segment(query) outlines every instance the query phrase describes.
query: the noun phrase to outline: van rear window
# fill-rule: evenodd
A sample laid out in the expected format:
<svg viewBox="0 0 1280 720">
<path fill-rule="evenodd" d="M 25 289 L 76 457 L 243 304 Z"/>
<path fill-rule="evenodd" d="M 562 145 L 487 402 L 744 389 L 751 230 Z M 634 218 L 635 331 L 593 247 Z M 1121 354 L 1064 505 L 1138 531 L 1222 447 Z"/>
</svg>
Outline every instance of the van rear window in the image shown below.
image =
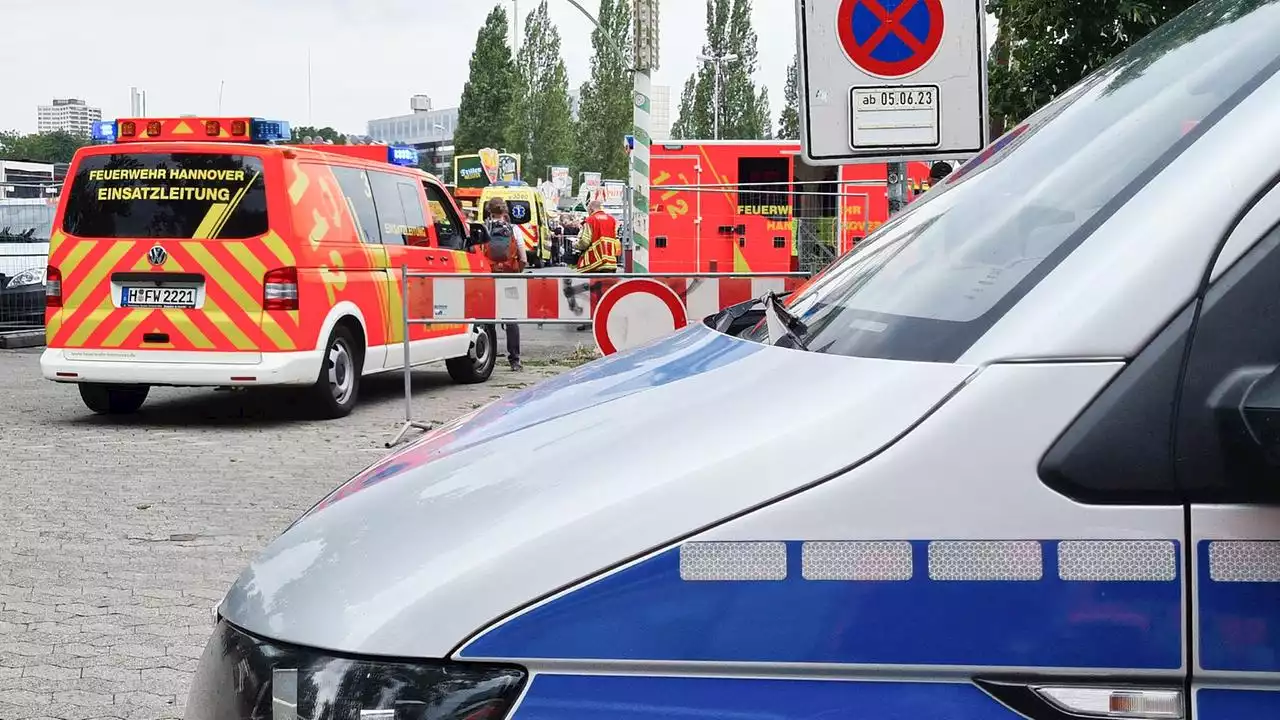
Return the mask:
<svg viewBox="0 0 1280 720">
<path fill-rule="evenodd" d="M 199 153 L 140 153 L 86 156 L 79 165 L 67 193 L 63 230 L 70 235 L 93 238 L 244 239 L 264 234 L 268 231 L 267 205 L 262 162 L 259 158 L 239 155 Z"/>
</svg>

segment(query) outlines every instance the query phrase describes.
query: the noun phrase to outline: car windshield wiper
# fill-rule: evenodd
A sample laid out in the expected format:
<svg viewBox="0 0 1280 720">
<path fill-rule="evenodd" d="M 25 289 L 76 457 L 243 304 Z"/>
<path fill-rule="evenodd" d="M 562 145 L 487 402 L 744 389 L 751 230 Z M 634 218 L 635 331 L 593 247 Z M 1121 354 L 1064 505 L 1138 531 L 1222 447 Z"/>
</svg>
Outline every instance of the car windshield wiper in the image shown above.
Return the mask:
<svg viewBox="0 0 1280 720">
<path fill-rule="evenodd" d="M 781 296 L 772 290 L 760 298 L 765 307 L 765 314 L 769 343 L 775 345 L 784 336 L 789 337 L 797 347 L 806 351 L 810 350 L 804 337 L 808 332 L 807 325 L 784 306 Z"/>
</svg>

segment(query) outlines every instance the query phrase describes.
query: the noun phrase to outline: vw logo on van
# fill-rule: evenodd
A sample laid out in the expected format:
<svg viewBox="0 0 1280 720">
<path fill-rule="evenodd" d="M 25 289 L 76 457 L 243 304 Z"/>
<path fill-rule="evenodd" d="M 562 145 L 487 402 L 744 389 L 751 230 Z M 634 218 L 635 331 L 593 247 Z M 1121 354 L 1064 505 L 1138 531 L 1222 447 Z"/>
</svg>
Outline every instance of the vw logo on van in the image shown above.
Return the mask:
<svg viewBox="0 0 1280 720">
<path fill-rule="evenodd" d="M 167 261 L 168 257 L 167 253 L 164 248 L 157 244 L 150 249 L 147 256 L 149 263 L 154 266 L 161 266 Z"/>
</svg>

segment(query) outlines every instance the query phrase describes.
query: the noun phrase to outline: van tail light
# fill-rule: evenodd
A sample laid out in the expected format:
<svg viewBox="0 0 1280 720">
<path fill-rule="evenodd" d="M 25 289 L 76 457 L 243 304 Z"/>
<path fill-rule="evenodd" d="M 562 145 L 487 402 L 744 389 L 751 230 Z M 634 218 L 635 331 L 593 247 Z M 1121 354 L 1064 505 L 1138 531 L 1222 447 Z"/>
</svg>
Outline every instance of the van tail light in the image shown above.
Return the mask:
<svg viewBox="0 0 1280 720">
<path fill-rule="evenodd" d="M 800 272 L 800 268 L 799 255 L 794 254 L 790 256 L 790 272 Z"/>
<path fill-rule="evenodd" d="M 263 310 L 297 310 L 299 306 L 298 280 L 297 269 L 293 267 L 273 269 L 264 275 Z"/>
<path fill-rule="evenodd" d="M 59 269 L 52 266 L 47 266 L 45 278 L 46 306 L 52 308 L 61 308 L 63 303 L 62 296 L 62 277 Z"/>
<path fill-rule="evenodd" d="M 209 120 L 205 122 L 205 135 L 211 137 L 218 137 L 221 132 L 221 126 L 219 121 L 215 120 Z"/>
</svg>

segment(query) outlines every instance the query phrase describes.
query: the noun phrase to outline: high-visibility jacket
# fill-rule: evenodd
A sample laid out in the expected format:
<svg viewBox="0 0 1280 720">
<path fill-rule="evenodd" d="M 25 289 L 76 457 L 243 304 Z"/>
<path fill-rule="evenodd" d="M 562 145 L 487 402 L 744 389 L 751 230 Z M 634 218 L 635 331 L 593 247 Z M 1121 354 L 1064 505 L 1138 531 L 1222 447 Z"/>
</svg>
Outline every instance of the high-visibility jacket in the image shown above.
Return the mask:
<svg viewBox="0 0 1280 720">
<path fill-rule="evenodd" d="M 576 266 L 579 272 L 594 272 L 607 268 L 616 268 L 621 251 L 621 244 L 617 236 L 617 220 L 603 211 L 598 211 L 587 218 L 582 228 L 576 247 L 582 252 Z"/>
</svg>

